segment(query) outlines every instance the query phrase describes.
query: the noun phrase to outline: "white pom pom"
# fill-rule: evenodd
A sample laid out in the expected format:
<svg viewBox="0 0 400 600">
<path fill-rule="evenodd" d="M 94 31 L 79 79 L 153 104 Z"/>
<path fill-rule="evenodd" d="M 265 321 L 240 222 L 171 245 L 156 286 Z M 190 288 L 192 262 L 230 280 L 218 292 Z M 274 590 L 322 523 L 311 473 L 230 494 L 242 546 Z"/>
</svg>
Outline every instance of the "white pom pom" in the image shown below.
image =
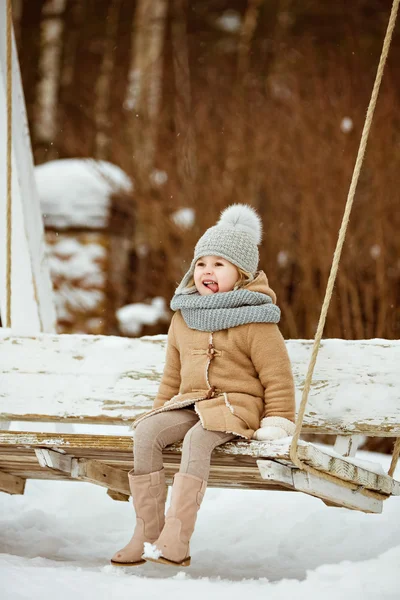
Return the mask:
<svg viewBox="0 0 400 600">
<path fill-rule="evenodd" d="M 245 231 L 253 237 L 255 243 L 259 246 L 262 236 L 262 222 L 257 212 L 253 208 L 248 205 L 242 204 L 233 204 L 222 211 L 219 221 L 218 221 L 217 226 L 222 226 L 225 228 L 231 228 L 240 231 Z"/>
</svg>

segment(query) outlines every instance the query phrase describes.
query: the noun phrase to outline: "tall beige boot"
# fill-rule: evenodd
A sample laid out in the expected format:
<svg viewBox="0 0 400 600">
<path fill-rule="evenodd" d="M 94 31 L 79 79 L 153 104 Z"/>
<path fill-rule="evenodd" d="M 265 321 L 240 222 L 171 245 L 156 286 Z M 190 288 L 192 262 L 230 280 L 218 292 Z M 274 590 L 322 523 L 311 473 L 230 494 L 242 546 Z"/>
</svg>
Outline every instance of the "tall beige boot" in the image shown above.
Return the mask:
<svg viewBox="0 0 400 600">
<path fill-rule="evenodd" d="M 136 515 L 136 526 L 132 537 L 129 543 L 115 554 L 111 560 L 112 565 L 125 566 L 137 566 L 146 562 L 142 558 L 143 550 L 145 542 L 154 542 L 159 536 L 164 525 L 165 519 L 164 515 L 167 490 L 164 469 L 148 474 L 134 476 L 133 471 L 128 473 L 129 483 Z"/>
<path fill-rule="evenodd" d="M 166 515 L 165 525 L 160 536 L 154 544 L 146 543 L 143 557 L 147 560 L 175 566 L 190 566 L 190 557 L 189 542 L 194 530 L 197 514 L 205 493 L 207 482 L 195 476 L 178 472 L 174 477 L 172 492 L 171 504 Z"/>
</svg>

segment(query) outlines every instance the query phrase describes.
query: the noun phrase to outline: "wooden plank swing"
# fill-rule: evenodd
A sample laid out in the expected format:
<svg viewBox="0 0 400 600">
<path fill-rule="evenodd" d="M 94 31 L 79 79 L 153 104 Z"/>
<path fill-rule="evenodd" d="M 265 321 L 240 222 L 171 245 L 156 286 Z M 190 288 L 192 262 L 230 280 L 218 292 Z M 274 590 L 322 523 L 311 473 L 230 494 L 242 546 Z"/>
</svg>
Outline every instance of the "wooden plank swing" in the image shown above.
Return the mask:
<svg viewBox="0 0 400 600">
<path fill-rule="evenodd" d="M 0 15 L 0 23 L 7 23 L 7 54 L 0 40 L 0 126 L 7 121 L 7 193 L 1 194 L 0 209 L 6 242 L 1 254 L 6 257 L 6 268 L 0 263 L 0 295 L 2 315 L 6 315 L 6 328 L 0 328 L 0 490 L 12 494 L 23 494 L 26 479 L 53 479 L 90 482 L 105 487 L 113 500 L 129 500 L 127 472 L 132 466 L 133 443 L 128 426 L 137 416 L 150 409 L 161 378 L 165 357 L 166 336 L 144 337 L 140 339 L 79 335 L 56 335 L 47 315 L 49 298 L 45 292 L 48 282 L 41 238 L 43 231 L 37 194 L 33 193 L 28 202 L 34 220 L 26 219 L 24 228 L 11 228 L 12 201 L 20 202 L 21 191 L 12 181 L 12 170 L 28 169 L 32 181 L 33 163 L 29 147 L 12 141 L 11 126 L 18 132 L 21 114 L 25 115 L 20 77 L 14 77 L 13 99 L 18 103 L 18 120 L 11 116 L 11 71 L 19 72 L 15 46 L 11 42 L 11 2 L 7 0 L 7 20 Z M 381 513 L 384 499 L 400 493 L 400 483 L 393 478 L 400 451 L 400 396 L 396 385 L 400 360 L 400 341 L 376 340 L 367 341 L 322 340 L 323 329 L 380 84 L 400 0 L 394 0 L 391 14 L 358 155 L 314 344 L 304 340 L 289 340 L 287 344 L 295 378 L 298 415 L 294 438 L 273 442 L 233 441 L 215 449 L 212 459 L 209 485 L 217 487 L 298 491 L 320 498 L 329 506 L 339 506 L 370 513 Z M 390 471 L 387 475 L 380 465 L 354 458 L 362 436 L 397 437 Z M 24 247 L 30 257 L 30 279 L 24 275 L 19 281 L 17 269 L 11 269 L 13 235 L 22 235 L 24 229 L 26 237 Z M 37 293 L 24 297 L 35 309 L 38 316 L 34 332 L 26 330 L 23 310 L 11 294 L 11 288 L 18 285 L 20 295 L 27 285 L 27 278 Z M 163 451 L 168 482 L 179 468 L 181 444 L 174 444 Z M 102 432 L 53 432 L 45 423 L 56 424 L 78 423 L 101 426 Z M 299 439 L 300 433 L 326 433 L 337 436 L 334 448 L 318 446 Z M 10 430 L 10 423 L 40 424 L 41 431 Z M 21 203 L 20 217 L 25 221 L 27 208 Z M 372 400 L 367 398 L 372 386 L 375 392 Z M 305 382 L 302 375 L 310 362 Z M 41 265 L 40 273 L 33 268 L 36 263 Z M 318 352 L 318 366 L 313 377 Z"/>
<path fill-rule="evenodd" d="M 92 481 L 127 499 L 129 493 L 126 473 L 132 466 L 132 442 L 129 425 L 137 416 L 150 409 L 161 378 L 165 357 L 166 335 L 133 339 L 99 336 L 39 334 L 25 337 L 12 335 L 9 329 L 0 330 L 0 420 L 31 426 L 31 431 L 0 431 L 0 471 L 21 480 L 16 488 L 16 481 L 0 481 L 0 489 L 21 492 L 25 478 L 63 479 Z M 336 504 L 378 512 L 382 509 L 382 499 L 362 496 L 359 487 L 388 496 L 400 494 L 399 483 L 374 464 L 363 462 L 354 457 L 358 443 L 365 436 L 400 437 L 400 411 L 399 392 L 396 386 L 400 356 L 400 342 L 383 340 L 360 341 L 322 340 L 317 371 L 311 387 L 308 405 L 302 427 L 303 433 L 324 433 L 338 436 L 335 448 L 323 448 L 301 440 L 298 450 L 300 459 L 317 470 L 318 474 L 301 474 L 290 458 L 290 439 L 279 443 L 235 441 L 216 449 L 213 455 L 210 486 L 256 489 L 302 490 Z M 289 340 L 287 344 L 295 378 L 297 406 L 304 386 L 304 374 L 312 344 L 309 340 Z M 102 428 L 101 434 L 52 432 L 45 423 L 79 423 L 80 428 L 92 423 Z M 177 444 L 165 449 L 164 458 L 168 479 L 179 467 L 181 445 Z M 337 480 L 329 485 L 320 477 L 323 472 L 334 473 Z M 339 480 L 352 483 L 354 490 L 344 492 Z M 32 431 L 32 424 L 41 426 L 40 433 Z M 367 400 L 371 389 L 376 391 L 371 402 Z"/>
</svg>

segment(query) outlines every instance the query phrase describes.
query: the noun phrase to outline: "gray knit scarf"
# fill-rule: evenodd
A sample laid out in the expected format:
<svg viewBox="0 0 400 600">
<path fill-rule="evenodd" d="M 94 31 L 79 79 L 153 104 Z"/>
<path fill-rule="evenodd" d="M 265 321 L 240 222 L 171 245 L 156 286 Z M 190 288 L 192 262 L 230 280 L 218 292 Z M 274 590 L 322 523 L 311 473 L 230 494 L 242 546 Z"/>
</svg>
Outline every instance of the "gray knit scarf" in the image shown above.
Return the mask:
<svg viewBox="0 0 400 600">
<path fill-rule="evenodd" d="M 180 310 L 186 323 L 189 328 L 202 331 L 214 332 L 249 323 L 278 323 L 280 319 L 280 308 L 273 303 L 271 297 L 263 293 L 240 289 L 235 291 L 216 293 L 212 295 L 201 296 L 198 292 L 191 294 L 178 294 L 173 297 L 170 304 L 172 311 Z"/>
</svg>

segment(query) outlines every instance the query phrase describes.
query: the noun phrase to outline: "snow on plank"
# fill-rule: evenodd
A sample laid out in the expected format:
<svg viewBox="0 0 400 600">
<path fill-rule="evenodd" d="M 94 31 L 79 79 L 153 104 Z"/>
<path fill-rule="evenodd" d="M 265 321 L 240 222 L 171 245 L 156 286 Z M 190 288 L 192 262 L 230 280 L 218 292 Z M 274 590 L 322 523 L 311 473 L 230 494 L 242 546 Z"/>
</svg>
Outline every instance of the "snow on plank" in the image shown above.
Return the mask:
<svg viewBox="0 0 400 600">
<path fill-rule="evenodd" d="M 120 423 L 131 420 L 151 407 L 158 388 L 165 361 L 166 336 L 162 335 L 133 339 L 109 336 L 61 335 L 41 334 L 36 337 L 12 337 L 9 330 L 0 329 L 0 420 L 66 420 L 80 422 Z M 376 339 L 364 341 L 324 340 L 321 345 L 306 413 L 304 431 L 316 430 L 334 433 L 365 433 L 375 435 L 400 435 L 400 342 Z M 296 401 L 299 405 L 313 342 L 302 340 L 291 340 L 286 342 L 293 368 L 296 386 Z"/>
</svg>

